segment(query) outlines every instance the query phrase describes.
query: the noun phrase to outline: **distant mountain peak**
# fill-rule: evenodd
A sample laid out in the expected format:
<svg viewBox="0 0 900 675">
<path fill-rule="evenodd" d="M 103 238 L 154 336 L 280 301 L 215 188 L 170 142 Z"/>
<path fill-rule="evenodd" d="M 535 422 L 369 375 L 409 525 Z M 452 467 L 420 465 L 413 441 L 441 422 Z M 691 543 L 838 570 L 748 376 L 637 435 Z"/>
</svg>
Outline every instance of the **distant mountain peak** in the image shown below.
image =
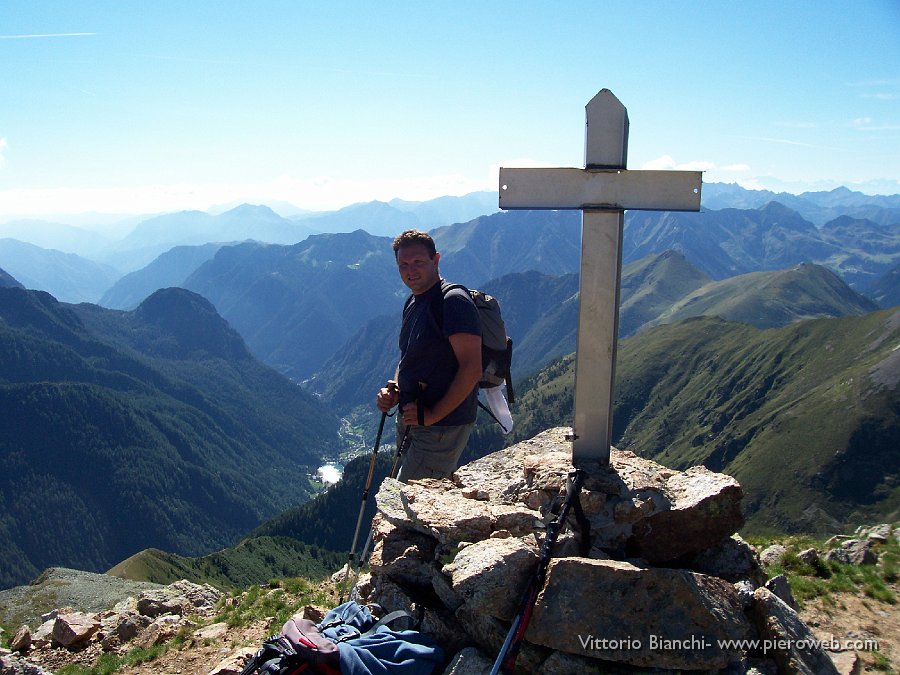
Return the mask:
<svg viewBox="0 0 900 675">
<path fill-rule="evenodd" d="M 234 214 L 235 215 L 258 214 L 272 215 L 279 217 L 269 206 L 244 203 L 233 208 L 223 213 L 222 215 Z"/>
<path fill-rule="evenodd" d="M 150 348 L 159 355 L 177 358 L 194 357 L 197 352 L 205 352 L 212 356 L 228 358 L 249 358 L 250 354 L 243 340 L 217 312 L 214 306 L 204 297 L 186 289 L 173 287 L 156 291 L 141 303 L 132 314 L 139 323 L 160 329 L 161 333 L 156 335 Z"/>
<path fill-rule="evenodd" d="M 0 269 L 0 287 L 6 287 L 25 288 L 19 281 L 2 269 Z"/>
</svg>

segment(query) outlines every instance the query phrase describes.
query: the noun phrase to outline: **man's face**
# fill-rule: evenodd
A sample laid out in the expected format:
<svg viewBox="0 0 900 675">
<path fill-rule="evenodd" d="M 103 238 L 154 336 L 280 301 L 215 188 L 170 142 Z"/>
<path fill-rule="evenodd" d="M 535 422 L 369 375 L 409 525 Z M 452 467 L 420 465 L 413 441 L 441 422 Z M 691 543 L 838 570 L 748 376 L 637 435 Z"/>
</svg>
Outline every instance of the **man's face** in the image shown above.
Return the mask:
<svg viewBox="0 0 900 675">
<path fill-rule="evenodd" d="M 416 295 L 423 293 L 430 289 L 433 285 L 439 281 L 438 264 L 440 254 L 436 252 L 433 259 L 429 257 L 428 249 L 423 244 L 415 243 L 400 248 L 397 252 L 397 261 L 399 273 L 404 284 Z"/>
</svg>

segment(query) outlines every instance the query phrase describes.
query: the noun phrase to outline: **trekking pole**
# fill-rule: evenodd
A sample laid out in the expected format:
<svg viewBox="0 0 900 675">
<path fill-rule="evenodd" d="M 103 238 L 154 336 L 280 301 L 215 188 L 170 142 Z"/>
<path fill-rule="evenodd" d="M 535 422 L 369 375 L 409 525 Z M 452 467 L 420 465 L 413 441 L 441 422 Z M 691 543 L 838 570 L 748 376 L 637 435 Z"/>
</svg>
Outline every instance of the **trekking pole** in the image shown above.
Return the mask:
<svg viewBox="0 0 900 675">
<path fill-rule="evenodd" d="M 581 531 L 583 553 L 588 546 L 589 524 L 582 511 L 579 498 L 579 494 L 584 477 L 583 471 L 576 469 L 568 478 L 566 496 L 557 518 L 548 525 L 546 535 L 540 551 L 537 570 L 523 596 L 518 610 L 492 669 L 489 675 L 496 675 L 501 672 L 506 675 L 514 672 L 516 659 L 530 621 L 537 596 L 545 582 L 553 547 L 561 531 L 565 526 L 570 507 L 574 506 Z"/>
<path fill-rule="evenodd" d="M 404 433 L 401 441 L 397 448 L 392 466 L 390 475 L 392 479 L 396 479 L 402 462 L 403 453 L 407 450 L 411 441 L 410 436 L 410 426 L 405 426 Z"/>
<path fill-rule="evenodd" d="M 379 424 L 368 473 L 362 496 L 361 503 L 354 535 L 348 557 L 348 568 L 343 580 L 340 594 L 339 595 L 341 605 L 344 600 L 344 593 L 346 589 L 346 584 L 353 568 L 353 560 L 356 547 L 370 488 L 372 483 L 379 449 L 386 419 L 388 415 L 387 412 L 383 412 Z"/>
<path fill-rule="evenodd" d="M 402 439 L 398 445 L 391 471 L 390 476 L 393 480 L 397 477 L 401 463 L 403 454 L 411 441 L 409 432 L 411 427 L 407 426 L 404 431 Z M 374 534 L 374 525 L 370 529 L 362 551 L 359 557 L 357 575 L 361 570 L 362 563 L 367 559 L 368 552 L 373 540 Z"/>
</svg>

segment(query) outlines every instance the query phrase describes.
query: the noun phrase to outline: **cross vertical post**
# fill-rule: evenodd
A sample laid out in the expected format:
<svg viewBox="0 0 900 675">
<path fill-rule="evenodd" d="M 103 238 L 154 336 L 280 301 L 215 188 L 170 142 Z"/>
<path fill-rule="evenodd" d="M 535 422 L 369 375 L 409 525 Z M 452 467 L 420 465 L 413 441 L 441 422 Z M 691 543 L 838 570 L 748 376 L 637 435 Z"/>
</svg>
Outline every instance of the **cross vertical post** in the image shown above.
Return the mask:
<svg viewBox="0 0 900 675">
<path fill-rule="evenodd" d="M 576 348 L 573 442 L 573 461 L 577 467 L 579 458 L 589 458 L 608 464 L 612 433 L 612 415 L 617 345 L 624 220 L 624 210 L 583 209 L 582 230 L 579 317 Z M 629 124 L 626 109 L 608 90 L 603 90 L 586 105 L 585 169 L 622 169 L 626 168 Z"/>
<path fill-rule="evenodd" d="M 612 414 L 617 346 L 624 215 L 626 209 L 677 211 L 697 211 L 700 207 L 701 172 L 691 171 L 626 171 L 629 124 L 626 109 L 609 90 L 603 88 L 586 106 L 585 169 L 558 168 L 544 169 L 501 168 L 499 206 L 503 209 L 582 209 L 582 232 L 579 317 L 575 371 L 573 441 L 573 464 L 578 468 L 589 460 L 608 465 L 612 438 Z"/>
</svg>

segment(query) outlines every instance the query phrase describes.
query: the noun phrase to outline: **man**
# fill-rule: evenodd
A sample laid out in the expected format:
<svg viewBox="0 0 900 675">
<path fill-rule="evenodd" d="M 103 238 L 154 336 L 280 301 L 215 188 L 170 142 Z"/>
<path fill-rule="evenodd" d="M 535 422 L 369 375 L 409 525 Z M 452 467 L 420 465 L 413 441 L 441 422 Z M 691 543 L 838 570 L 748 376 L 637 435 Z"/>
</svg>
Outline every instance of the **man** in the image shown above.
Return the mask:
<svg viewBox="0 0 900 675">
<path fill-rule="evenodd" d="M 397 440 L 400 444 L 408 427 L 410 441 L 399 475 L 403 482 L 426 477 L 449 477 L 455 469 L 473 427 L 477 411 L 477 386 L 482 374 L 481 349 L 481 326 L 478 311 L 467 292 L 460 288 L 452 289 L 444 295 L 438 267 L 440 256 L 431 237 L 425 232 L 410 230 L 397 236 L 392 244 L 402 282 L 413 292 L 405 303 L 399 341 L 401 356 L 395 378 L 378 391 L 377 406 L 383 413 L 399 403 L 397 418 Z"/>
</svg>

